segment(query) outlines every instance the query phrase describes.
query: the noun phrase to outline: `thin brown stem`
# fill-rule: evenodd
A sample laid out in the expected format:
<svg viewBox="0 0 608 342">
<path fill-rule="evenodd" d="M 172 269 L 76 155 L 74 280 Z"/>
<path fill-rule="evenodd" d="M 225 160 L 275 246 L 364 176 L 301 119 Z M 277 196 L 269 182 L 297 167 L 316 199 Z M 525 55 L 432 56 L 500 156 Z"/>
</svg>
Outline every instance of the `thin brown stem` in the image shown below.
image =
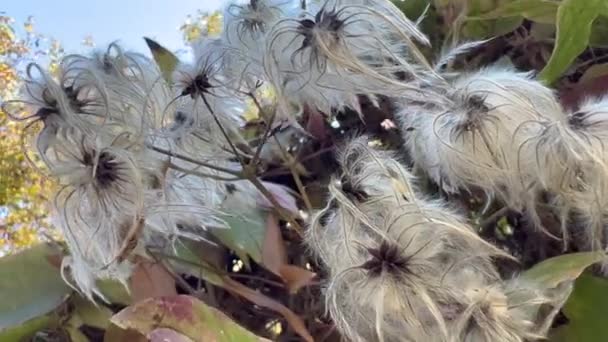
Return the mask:
<svg viewBox="0 0 608 342">
<path fill-rule="evenodd" d="M 237 150 L 236 146 L 233 144 L 232 140 L 219 120 L 216 115 L 214 111 L 211 107 L 209 103 L 204 95 L 201 95 L 201 99 L 202 98 L 204 103 L 211 114 L 215 122 L 218 126 L 222 134 L 228 143 L 234 154 L 239 160 L 239 161 L 243 167 L 245 166 L 244 162 L 242 159 L 241 155 Z"/>
<path fill-rule="evenodd" d="M 334 148 L 333 146 L 331 147 L 327 147 L 319 150 L 299 159 L 296 159 L 300 164 L 307 161 L 319 156 L 325 153 L 332 151 Z M 265 177 L 269 177 L 285 175 L 290 173 L 290 172 L 289 168 L 281 167 L 269 172 L 264 173 L 263 176 Z"/>
<path fill-rule="evenodd" d="M 223 177 L 207 173 L 200 172 L 195 170 L 183 168 L 176 165 L 170 162 L 169 163 L 169 168 L 187 174 L 192 175 L 203 178 L 209 178 L 214 179 L 220 181 L 234 181 L 242 179 L 241 177 L 230 177 L 232 178 Z"/>
<path fill-rule="evenodd" d="M 284 159 L 285 160 L 295 182 L 299 192 L 309 213 L 312 212 L 312 205 L 309 198 L 305 188 L 301 180 L 301 178 L 295 166 L 297 162 L 284 148 L 276 136 L 274 137 L 275 141 L 279 147 Z"/>
<path fill-rule="evenodd" d="M 246 274 L 232 273 L 227 274 L 232 278 L 239 279 L 246 279 L 259 281 L 264 283 L 270 285 L 277 287 L 284 288 L 285 286 L 284 284 L 274 281 L 266 279 L 262 277 L 253 275 Z"/>
<path fill-rule="evenodd" d="M 148 145 L 147 147 L 157 152 L 189 162 L 198 165 L 211 169 L 229 174 L 238 177 L 242 177 L 242 172 L 218 166 L 208 163 L 174 152 L 151 145 Z"/>
<path fill-rule="evenodd" d="M 250 165 L 257 165 L 261 152 L 263 148 L 269 137 L 276 115 L 276 111 L 272 113 L 272 115 L 268 121 L 266 129 L 260 143 L 256 149 L 255 154 L 253 158 L 250 163 Z M 257 98 L 251 93 L 247 94 L 253 101 L 259 112 L 261 117 L 266 118 L 267 116 Z"/>
</svg>

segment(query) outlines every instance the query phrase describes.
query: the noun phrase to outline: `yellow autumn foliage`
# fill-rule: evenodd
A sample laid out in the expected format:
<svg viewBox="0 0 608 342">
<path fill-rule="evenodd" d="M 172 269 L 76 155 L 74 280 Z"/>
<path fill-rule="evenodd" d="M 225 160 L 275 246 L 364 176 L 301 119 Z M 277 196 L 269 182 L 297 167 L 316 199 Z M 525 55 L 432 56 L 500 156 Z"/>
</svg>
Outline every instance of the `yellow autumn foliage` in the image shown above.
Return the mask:
<svg viewBox="0 0 608 342">
<path fill-rule="evenodd" d="M 182 32 L 184 41 L 189 44 L 193 42 L 202 36 L 214 37 L 221 34 L 223 26 L 223 17 L 221 13 L 217 11 L 210 14 L 206 12 L 199 12 L 194 16 L 189 15 L 185 22 L 180 28 Z"/>
<path fill-rule="evenodd" d="M 6 113 L 0 111 L 0 253 L 9 253 L 35 244 L 44 236 L 53 234 L 47 220 L 48 212 L 48 197 L 51 192 L 51 182 L 47 181 L 43 176 L 30 166 L 22 147 L 22 134 L 24 123 L 10 121 Z M 23 27 L 24 37 L 18 37 L 14 28 L 14 21 L 11 17 L 0 16 L 0 101 L 9 100 L 15 96 L 20 86 L 20 69 L 30 56 L 33 44 L 29 38 L 33 37 L 34 25 L 32 18 L 28 18 Z M 56 63 L 62 50 L 60 44 L 54 41 L 46 53 L 49 63 Z"/>
</svg>

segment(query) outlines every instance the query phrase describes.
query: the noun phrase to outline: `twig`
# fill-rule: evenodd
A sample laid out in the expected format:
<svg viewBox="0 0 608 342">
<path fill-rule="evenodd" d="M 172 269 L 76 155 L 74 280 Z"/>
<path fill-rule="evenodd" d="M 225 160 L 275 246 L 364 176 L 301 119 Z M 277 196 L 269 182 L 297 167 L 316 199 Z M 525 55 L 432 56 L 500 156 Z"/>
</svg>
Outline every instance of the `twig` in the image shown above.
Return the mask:
<svg viewBox="0 0 608 342">
<path fill-rule="evenodd" d="M 258 276 L 246 274 L 232 273 L 228 273 L 228 274 L 231 278 L 242 279 L 247 279 L 259 281 L 264 283 L 270 285 L 277 287 L 284 288 L 285 286 L 284 284 L 274 281 L 263 278 Z"/>
<path fill-rule="evenodd" d="M 164 154 L 195 164 L 211 169 L 229 174 L 235 176 L 240 177 L 242 176 L 242 172 L 222 167 L 201 161 L 195 159 L 178 153 L 167 150 L 151 145 L 147 145 L 147 147 L 157 152 Z"/>
<path fill-rule="evenodd" d="M 250 163 L 252 165 L 257 165 L 261 152 L 263 147 L 267 141 L 271 131 L 272 131 L 272 126 L 276 117 L 276 110 L 271 116 L 267 123 L 267 126 L 261 141 L 256 150 L 253 158 Z M 258 100 L 252 93 L 248 93 L 248 95 L 253 101 L 256 106 L 262 117 L 267 117 L 267 116 Z"/>
<path fill-rule="evenodd" d="M 509 207 L 503 207 L 495 212 L 485 219 L 479 224 L 480 227 L 484 232 L 497 222 L 499 218 L 505 214 L 509 211 Z"/>
<path fill-rule="evenodd" d="M 177 171 L 196 176 L 203 178 L 209 178 L 214 179 L 220 181 L 234 181 L 242 179 L 241 177 L 236 177 L 228 178 L 201 172 L 189 169 L 186 169 L 178 166 L 170 162 L 169 163 L 169 168 L 173 169 Z"/>
<path fill-rule="evenodd" d="M 302 158 L 295 160 L 300 164 L 307 161 L 319 156 L 325 153 L 332 151 L 334 148 L 334 146 L 330 146 L 332 147 L 328 147 L 320 149 Z M 290 172 L 289 168 L 281 167 L 269 172 L 264 173 L 263 176 L 266 177 L 270 177 L 289 174 L 288 173 Z"/>
<path fill-rule="evenodd" d="M 295 168 L 295 164 L 296 162 L 294 158 L 285 150 L 276 136 L 274 138 L 283 156 L 284 160 L 285 160 L 295 182 L 299 192 L 304 202 L 308 212 L 312 212 L 313 209 L 305 188 L 302 182 L 299 174 Z"/>
<path fill-rule="evenodd" d="M 234 154 L 239 160 L 242 166 L 244 166 L 245 165 L 240 153 L 237 150 L 235 146 L 219 120 L 216 115 L 214 111 L 211 107 L 203 93 L 200 98 L 202 98 L 204 103 L 211 114 L 215 122 L 218 126 L 222 134 L 227 141 L 231 148 Z"/>
</svg>

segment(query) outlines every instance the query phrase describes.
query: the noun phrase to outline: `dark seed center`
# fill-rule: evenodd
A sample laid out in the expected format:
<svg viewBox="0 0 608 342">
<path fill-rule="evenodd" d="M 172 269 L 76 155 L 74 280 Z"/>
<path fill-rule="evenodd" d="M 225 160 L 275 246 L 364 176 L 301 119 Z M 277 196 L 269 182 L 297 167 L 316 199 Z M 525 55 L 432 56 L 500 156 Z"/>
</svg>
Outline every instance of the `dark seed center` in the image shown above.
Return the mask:
<svg viewBox="0 0 608 342">
<path fill-rule="evenodd" d="M 375 277 L 379 276 L 384 272 L 395 275 L 409 272 L 409 259 L 401 255 L 399 246 L 384 240 L 378 248 L 368 248 L 367 251 L 371 257 L 369 260 L 364 263 L 361 267 L 368 272 L 369 275 Z"/>
<path fill-rule="evenodd" d="M 210 82 L 208 75 L 205 73 L 201 73 L 195 77 L 191 84 L 190 84 L 183 90 L 181 95 L 183 96 L 190 95 L 193 99 L 198 95 L 203 95 L 201 94 L 209 93 L 209 89 L 214 88 Z"/>
<path fill-rule="evenodd" d="M 96 172 L 96 179 L 100 186 L 103 188 L 110 186 L 114 182 L 119 179 L 118 173 L 119 169 L 119 164 L 116 160 L 111 154 L 106 152 L 102 152 L 99 157 Z"/>
</svg>

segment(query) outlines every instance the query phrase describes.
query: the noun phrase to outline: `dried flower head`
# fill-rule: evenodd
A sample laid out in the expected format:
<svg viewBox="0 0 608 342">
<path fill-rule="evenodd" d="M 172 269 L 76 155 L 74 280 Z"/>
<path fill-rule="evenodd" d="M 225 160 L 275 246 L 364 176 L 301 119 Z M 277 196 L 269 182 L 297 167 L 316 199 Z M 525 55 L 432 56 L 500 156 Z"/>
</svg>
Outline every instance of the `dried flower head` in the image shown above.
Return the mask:
<svg viewBox="0 0 608 342">
<path fill-rule="evenodd" d="M 146 132 L 159 128 L 165 118 L 164 115 L 171 100 L 171 91 L 168 84 L 164 81 L 160 72 L 154 61 L 143 55 L 123 50 L 117 43 L 111 43 L 106 50 L 94 52 L 91 56 L 75 55 L 68 55 L 63 59 L 61 64 L 66 76 L 63 83 L 65 88 L 70 90 L 79 105 L 83 114 L 98 116 L 97 124 L 121 125 L 135 132 Z"/>
<path fill-rule="evenodd" d="M 342 333 L 354 340 L 400 340 L 406 336 L 411 340 L 419 340 L 425 336 L 442 336 L 446 341 L 449 335 L 446 320 L 454 306 L 462 305 L 456 294 L 460 288 L 458 283 L 450 281 L 449 273 L 462 273 L 465 269 L 474 276 L 487 282 L 498 278 L 489 256 L 504 254 L 485 242 L 456 214 L 440 202 L 430 201 L 419 194 L 413 184 L 413 176 L 388 153 L 371 149 L 366 138 L 359 138 L 348 143 L 340 157 L 342 169 L 340 180 L 331 185 L 329 205 L 315 216 L 307 235 L 307 242 L 314 254 L 318 256 L 329 269 L 329 282 L 326 294 L 328 309 Z"/>
<path fill-rule="evenodd" d="M 206 38 L 197 43 L 195 53 L 196 63 L 192 65 L 183 63 L 179 65 L 174 74 L 174 87 L 177 94 L 176 107 L 179 114 L 186 117 L 193 122 L 184 133 L 198 132 L 220 145 L 228 146 L 230 139 L 241 143 L 242 139 L 237 129 L 243 124 L 243 115 L 245 106 L 243 96 L 238 93 L 230 77 L 223 68 L 225 53 L 221 40 Z"/>
<path fill-rule="evenodd" d="M 63 128 L 78 125 L 82 127 L 83 122 L 76 114 L 73 109 L 73 100 L 55 80 L 37 64 L 29 64 L 26 69 L 26 78 L 22 87 L 19 99 L 11 100 L 2 103 L 2 109 L 12 120 L 28 122 L 23 131 L 23 137 L 27 139 L 27 135 L 32 134 L 29 129 L 34 128 L 37 123 L 42 123 L 42 129 L 36 137 L 35 148 L 42 153 L 46 151 Z"/>
<path fill-rule="evenodd" d="M 463 304 L 448 325 L 454 341 L 502 341 L 519 342 L 544 339 L 552 321 L 570 292 L 571 284 L 564 284 L 557 289 L 549 290 L 542 290 L 522 279 L 517 277 L 510 280 L 483 284 L 477 283 L 469 277 L 460 275 L 458 276 L 462 291 L 459 297 L 463 299 Z M 546 314 L 538 314 L 542 309 Z"/>
<path fill-rule="evenodd" d="M 523 125 L 545 119 L 558 119 L 563 115 L 561 109 L 552 92 L 537 81 L 531 79 L 530 75 L 497 68 L 488 68 L 472 74 L 463 76 L 454 81 L 448 90 L 448 98 L 445 105 L 405 104 L 404 110 L 400 115 L 408 149 L 418 167 L 426 171 L 436 183 L 440 184 L 446 192 L 453 192 L 475 188 L 481 189 L 491 197 L 498 197 L 514 209 L 521 210 L 527 206 L 526 195 L 531 180 L 524 178 L 527 174 L 519 169 L 519 148 L 532 136 L 538 133 L 539 129 L 519 129 Z"/>
<path fill-rule="evenodd" d="M 278 91 L 279 98 L 287 102 L 281 105 L 279 109 L 291 115 L 290 103 L 301 107 L 307 105 L 329 114 L 332 109 L 350 108 L 360 111 L 356 95 L 361 94 L 368 95 L 373 101 L 380 88 L 385 95 L 403 95 L 407 91 L 413 96 L 419 91 L 417 87 L 399 81 L 396 74 L 403 71 L 415 77 L 417 68 L 403 56 L 406 51 L 417 51 L 411 40 L 417 40 L 424 43 L 429 42 L 408 19 L 390 10 L 392 5 L 387 0 L 365 4 L 328 1 L 319 7 L 312 5 L 308 12 L 294 14 L 290 17 L 278 21 L 267 35 L 264 63 L 268 79 Z"/>
<path fill-rule="evenodd" d="M 605 119 L 608 112 L 608 106 L 605 99 L 587 100 L 577 111 L 571 113 L 559 120 L 536 122 L 529 123 L 526 128 L 533 127 L 540 132 L 530 137 L 520 148 L 520 168 L 535 176 L 540 189 L 549 192 L 552 196 L 552 202 L 558 210 L 559 215 L 562 219 L 562 234 L 566 243 L 574 236 L 584 236 L 583 244 L 577 247 L 584 249 L 603 249 L 606 243 L 605 229 L 604 225 L 606 213 L 605 208 L 608 203 L 608 184 L 606 180 L 606 166 L 608 162 L 605 146 L 608 137 L 604 131 L 608 123 Z M 584 234 L 568 228 L 568 218 L 572 213 L 582 218 L 585 229 Z"/>
</svg>

